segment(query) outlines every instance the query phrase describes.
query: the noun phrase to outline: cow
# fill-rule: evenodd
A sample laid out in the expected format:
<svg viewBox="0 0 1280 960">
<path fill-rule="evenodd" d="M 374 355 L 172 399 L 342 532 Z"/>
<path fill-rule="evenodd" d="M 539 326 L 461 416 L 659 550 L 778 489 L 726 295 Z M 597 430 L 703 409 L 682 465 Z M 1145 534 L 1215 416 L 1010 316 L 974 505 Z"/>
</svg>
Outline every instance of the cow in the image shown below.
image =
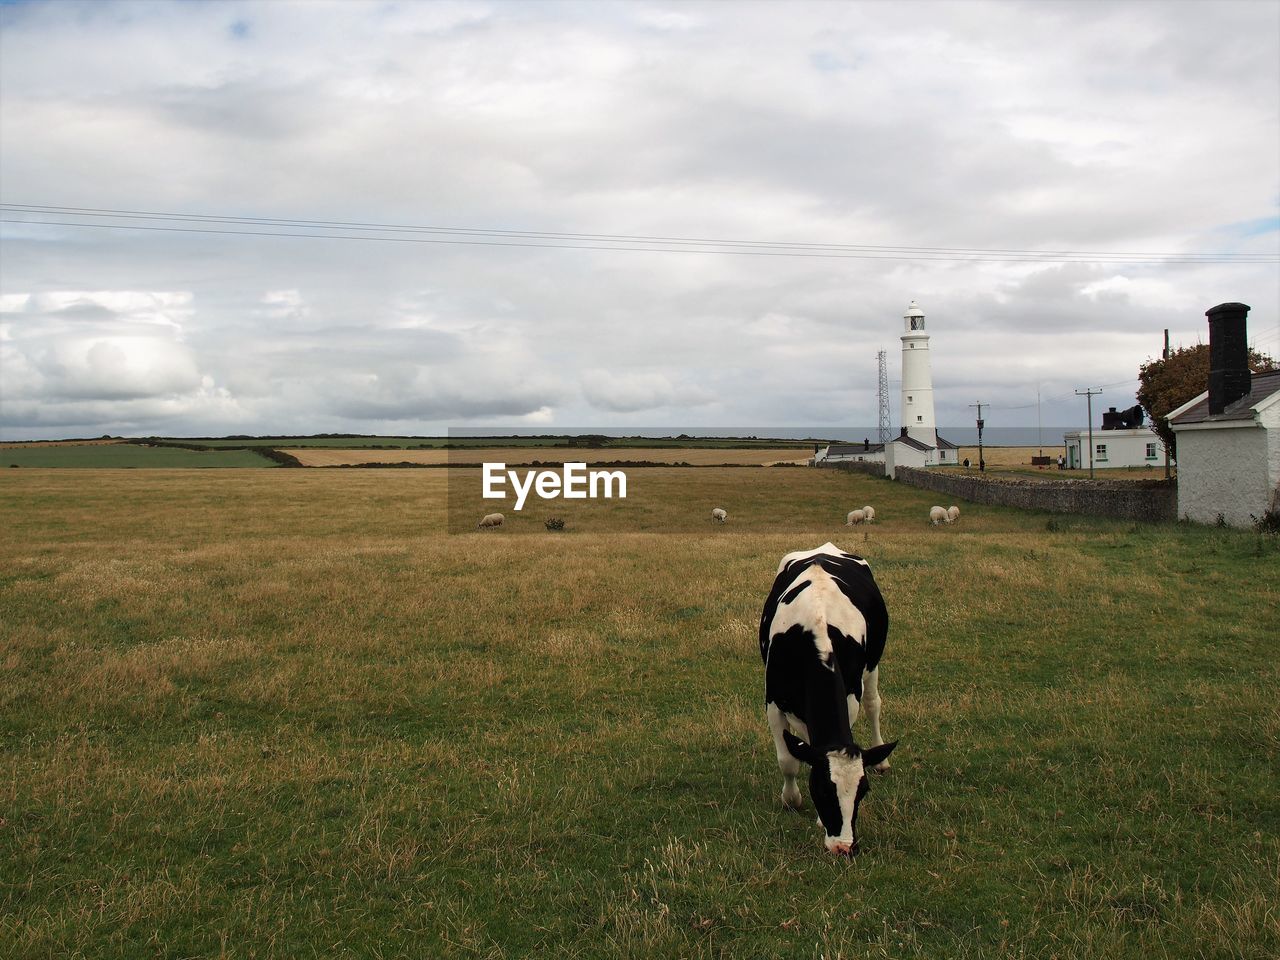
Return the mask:
<svg viewBox="0 0 1280 960">
<path fill-rule="evenodd" d="M 788 808 L 799 809 L 804 802 L 795 781 L 802 762 L 810 766 L 810 794 L 825 834 L 824 845 L 831 853 L 850 856 L 859 853 L 856 825 L 859 804 L 869 790 L 867 769 L 886 770 L 896 741 L 886 744 L 881 736 L 878 667 L 886 641 L 889 621 L 886 606 L 865 559 L 843 552 L 829 542 L 816 549 L 791 553 L 783 557 L 762 613 L 759 635 L 760 650 L 765 666 L 766 715 L 783 779 L 782 801 Z M 871 746 L 864 751 L 853 739 L 851 727 L 864 703 L 871 732 Z"/>
</svg>

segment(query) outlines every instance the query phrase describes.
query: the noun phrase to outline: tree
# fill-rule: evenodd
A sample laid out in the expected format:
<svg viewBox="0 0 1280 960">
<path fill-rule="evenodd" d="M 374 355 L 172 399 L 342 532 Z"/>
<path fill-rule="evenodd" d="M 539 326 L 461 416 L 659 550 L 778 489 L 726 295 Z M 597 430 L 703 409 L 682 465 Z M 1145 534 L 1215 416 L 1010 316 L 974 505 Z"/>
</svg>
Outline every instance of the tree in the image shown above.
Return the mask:
<svg viewBox="0 0 1280 960">
<path fill-rule="evenodd" d="M 1168 414 L 1206 390 L 1210 368 L 1210 351 L 1207 343 L 1174 350 L 1168 358 L 1149 360 L 1140 367 L 1137 399 L 1150 418 L 1153 428 L 1161 438 L 1172 455 L 1176 453 L 1175 437 L 1167 422 Z M 1255 373 L 1276 370 L 1275 360 L 1250 349 L 1248 357 L 1249 369 Z"/>
</svg>

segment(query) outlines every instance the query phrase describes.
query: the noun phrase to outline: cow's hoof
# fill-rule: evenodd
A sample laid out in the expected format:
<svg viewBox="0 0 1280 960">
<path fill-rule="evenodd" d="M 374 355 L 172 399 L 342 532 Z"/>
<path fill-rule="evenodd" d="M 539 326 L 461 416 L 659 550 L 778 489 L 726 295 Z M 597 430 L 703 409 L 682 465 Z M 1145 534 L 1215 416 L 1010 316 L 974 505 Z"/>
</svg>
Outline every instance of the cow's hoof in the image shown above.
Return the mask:
<svg viewBox="0 0 1280 960">
<path fill-rule="evenodd" d="M 876 772 L 884 772 L 890 769 L 890 762 L 887 758 L 879 764 L 872 767 L 872 770 Z"/>
<path fill-rule="evenodd" d="M 803 808 L 803 799 L 798 790 L 792 794 L 788 794 L 784 792 L 782 795 L 782 804 L 788 809 L 795 810 L 799 810 Z"/>
</svg>

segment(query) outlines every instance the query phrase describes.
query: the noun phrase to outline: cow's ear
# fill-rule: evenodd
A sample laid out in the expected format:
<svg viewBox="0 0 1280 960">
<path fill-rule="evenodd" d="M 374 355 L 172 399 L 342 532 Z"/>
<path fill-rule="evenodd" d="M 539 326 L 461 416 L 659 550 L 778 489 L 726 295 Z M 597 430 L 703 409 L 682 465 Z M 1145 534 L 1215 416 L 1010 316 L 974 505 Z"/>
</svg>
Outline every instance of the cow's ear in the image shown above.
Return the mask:
<svg viewBox="0 0 1280 960">
<path fill-rule="evenodd" d="M 820 756 L 811 746 L 792 734 L 788 731 L 783 731 L 783 737 L 788 749 L 795 758 L 803 762 L 813 765 L 819 761 Z"/>
<path fill-rule="evenodd" d="M 870 748 L 862 753 L 862 757 L 864 768 L 871 768 L 877 766 L 885 760 L 889 756 L 896 746 L 897 741 L 895 741 Z"/>
</svg>

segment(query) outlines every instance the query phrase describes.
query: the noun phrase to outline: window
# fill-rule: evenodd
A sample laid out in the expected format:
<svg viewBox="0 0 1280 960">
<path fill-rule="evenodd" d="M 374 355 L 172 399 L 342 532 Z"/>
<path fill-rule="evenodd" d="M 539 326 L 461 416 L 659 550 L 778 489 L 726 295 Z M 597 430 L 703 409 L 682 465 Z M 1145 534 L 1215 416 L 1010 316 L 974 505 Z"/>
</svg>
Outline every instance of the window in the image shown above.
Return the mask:
<svg viewBox="0 0 1280 960">
<path fill-rule="evenodd" d="M 1157 447 L 1156 443 L 1146 443 L 1146 459 L 1153 460 L 1157 458 Z"/>
<path fill-rule="evenodd" d="M 1097 444 L 1095 448 L 1095 459 L 1099 461 L 1107 461 L 1107 444 Z"/>
<path fill-rule="evenodd" d="M 917 417 L 917 422 L 922 424 L 923 420 L 922 415 L 918 416 Z"/>
<path fill-rule="evenodd" d="M 909 395 L 908 395 L 907 399 L 908 403 L 909 403 L 913 402 L 913 396 Z"/>
</svg>

